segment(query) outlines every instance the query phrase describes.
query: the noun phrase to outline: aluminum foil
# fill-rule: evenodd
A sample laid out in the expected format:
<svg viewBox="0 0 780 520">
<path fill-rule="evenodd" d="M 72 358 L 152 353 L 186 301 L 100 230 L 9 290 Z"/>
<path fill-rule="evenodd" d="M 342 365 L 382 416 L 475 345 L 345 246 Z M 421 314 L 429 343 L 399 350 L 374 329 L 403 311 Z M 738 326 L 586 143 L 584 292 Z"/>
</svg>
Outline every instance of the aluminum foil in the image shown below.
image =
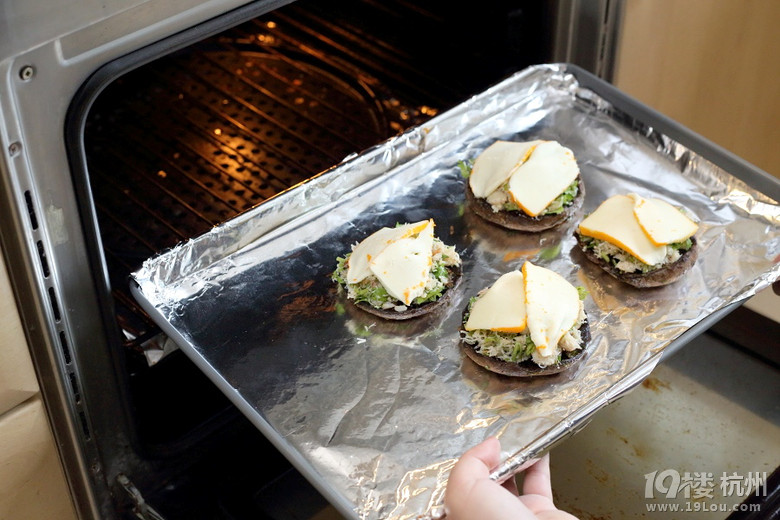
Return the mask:
<svg viewBox="0 0 780 520">
<path fill-rule="evenodd" d="M 598 93 L 582 86 L 565 65 L 548 65 L 529 68 L 427 123 L 388 141 L 190 241 L 148 261 L 133 276 L 133 293 L 162 328 L 340 511 L 348 517 L 406 519 L 421 515 L 438 516 L 449 470 L 462 452 L 491 435 L 501 438 L 504 462 L 493 474 L 501 481 L 528 461 L 586 424 L 588 417 L 644 380 L 667 348 L 683 341 L 693 327 L 780 277 L 780 209 L 777 202 L 636 118 L 620 111 Z M 663 288 L 641 291 L 619 283 L 586 261 L 576 248 L 573 233 L 580 215 L 560 228 L 539 234 L 512 233 L 484 222 L 464 205 L 465 182 L 456 163 L 474 157 L 495 140 L 555 139 L 573 150 L 580 166 L 587 193 L 582 214 L 592 211 L 607 196 L 632 191 L 688 208 L 699 220 L 699 260 L 681 281 Z M 467 300 L 506 271 L 519 268 L 526 259 L 551 269 L 590 291 L 585 303 L 593 336 L 583 363 L 558 376 L 528 380 L 500 377 L 475 365 L 460 351 L 458 325 Z M 462 254 L 464 276 L 448 306 L 433 315 L 393 324 L 354 309 L 330 279 L 337 257 L 377 228 L 434 217 L 438 236 Z"/>
</svg>

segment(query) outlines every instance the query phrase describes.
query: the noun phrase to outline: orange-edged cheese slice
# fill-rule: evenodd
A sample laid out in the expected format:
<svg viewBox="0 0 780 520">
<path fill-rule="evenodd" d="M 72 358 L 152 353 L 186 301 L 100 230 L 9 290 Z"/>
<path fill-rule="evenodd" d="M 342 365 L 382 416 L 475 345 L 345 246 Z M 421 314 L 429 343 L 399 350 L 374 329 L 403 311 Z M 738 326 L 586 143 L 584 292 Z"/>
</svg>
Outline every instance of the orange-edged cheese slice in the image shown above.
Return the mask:
<svg viewBox="0 0 780 520">
<path fill-rule="evenodd" d="M 518 166 L 527 160 L 532 151 L 541 141 L 520 142 L 496 141 L 487 148 L 475 159 L 469 179 L 469 185 L 476 198 L 486 198 L 508 180 Z"/>
<path fill-rule="evenodd" d="M 520 333 L 526 329 L 525 294 L 524 290 L 523 275 L 520 271 L 512 271 L 501 276 L 472 305 L 469 317 L 464 327 L 468 331 L 482 329 L 503 332 Z"/>
<path fill-rule="evenodd" d="M 578 293 L 575 287 L 560 275 L 551 270 L 537 266 L 526 261 L 522 268 L 526 303 L 527 325 L 528 332 L 536 346 L 537 352 L 537 358 L 547 358 L 558 354 L 557 346 L 562 336 L 574 326 L 579 316 L 580 302 Z"/>
<path fill-rule="evenodd" d="M 389 244 L 370 261 L 370 269 L 390 295 L 401 301 L 406 305 L 410 305 L 416 297 L 424 295 L 432 264 L 433 234 L 434 226 L 433 220 L 429 220 L 423 228 L 414 236 L 408 233 Z"/>
<path fill-rule="evenodd" d="M 515 203 L 527 214 L 533 217 L 537 216 L 575 180 L 579 174 L 579 168 L 572 152 L 556 141 L 545 141 L 535 147 L 527 160 L 514 170 L 509 180 L 509 193 Z"/>
<path fill-rule="evenodd" d="M 358 283 L 371 274 L 370 262 L 389 245 L 397 240 L 417 234 L 429 225 L 433 228 L 433 220 L 426 220 L 418 222 L 406 224 L 392 228 L 386 227 L 378 230 L 354 247 L 348 261 L 347 283 Z"/>
<path fill-rule="evenodd" d="M 662 200 L 656 199 L 647 199 L 633 193 L 628 195 L 634 200 L 635 204 L 633 212 L 636 219 L 642 229 L 652 243 L 659 246 L 683 241 L 694 235 L 698 229 L 698 224 L 693 221 L 672 205 Z"/>
<path fill-rule="evenodd" d="M 637 221 L 634 215 L 634 199 L 627 195 L 616 195 L 607 199 L 592 213 L 579 224 L 579 230 L 582 235 L 604 240 L 628 252 L 646 264 L 653 265 L 661 263 L 666 255 L 666 247 L 657 245 L 652 242 Z"/>
</svg>

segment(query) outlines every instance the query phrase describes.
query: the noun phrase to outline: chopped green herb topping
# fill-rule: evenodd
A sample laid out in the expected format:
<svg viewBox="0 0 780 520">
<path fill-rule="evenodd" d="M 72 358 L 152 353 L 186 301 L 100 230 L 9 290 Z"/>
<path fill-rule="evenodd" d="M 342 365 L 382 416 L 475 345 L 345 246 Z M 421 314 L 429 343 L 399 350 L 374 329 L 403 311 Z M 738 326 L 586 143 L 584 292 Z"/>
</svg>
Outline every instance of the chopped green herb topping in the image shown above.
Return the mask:
<svg viewBox="0 0 780 520">
<path fill-rule="evenodd" d="M 473 168 L 473 160 L 460 160 L 457 164 L 460 170 L 461 176 L 466 179 L 469 178 Z"/>
</svg>

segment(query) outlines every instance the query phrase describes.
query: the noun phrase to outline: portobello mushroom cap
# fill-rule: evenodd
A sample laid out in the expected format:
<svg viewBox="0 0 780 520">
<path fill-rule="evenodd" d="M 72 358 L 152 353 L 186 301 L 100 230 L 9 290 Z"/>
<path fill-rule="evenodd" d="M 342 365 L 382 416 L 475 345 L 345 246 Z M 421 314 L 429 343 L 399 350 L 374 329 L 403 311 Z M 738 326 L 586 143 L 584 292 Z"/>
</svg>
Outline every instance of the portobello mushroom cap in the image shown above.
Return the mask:
<svg viewBox="0 0 780 520">
<path fill-rule="evenodd" d="M 589 324 L 587 316 L 580 329 L 583 346 L 570 357 L 564 358 L 557 364 L 542 367 L 536 364 L 531 358 L 520 362 L 512 362 L 503 360 L 499 358 L 481 354 L 476 351 L 476 346 L 461 340 L 461 346 L 465 354 L 477 364 L 493 372 L 507 376 L 520 377 L 537 377 L 557 374 L 569 369 L 581 362 L 588 347 L 591 337 Z M 467 309 L 464 313 L 464 319 Z"/>
<path fill-rule="evenodd" d="M 598 266 L 616 279 L 640 289 L 658 287 L 670 284 L 681 278 L 694 264 L 698 255 L 698 248 L 696 238 L 691 236 L 692 246 L 688 250 L 683 252 L 678 260 L 662 267 L 645 273 L 629 273 L 620 270 L 600 257 L 592 250 L 587 248 L 580 233 L 576 231 L 575 235 L 580 248 L 587 259 Z"/>
<path fill-rule="evenodd" d="M 513 230 L 527 232 L 537 232 L 553 228 L 568 220 L 583 204 L 585 191 L 581 176 L 578 176 L 578 193 L 569 205 L 565 206 L 561 213 L 534 217 L 529 216 L 521 210 L 506 210 L 494 211 L 492 207 L 485 199 L 476 197 L 473 193 L 468 182 L 466 184 L 466 197 L 467 203 L 477 215 L 494 224 Z"/>
<path fill-rule="evenodd" d="M 449 274 L 448 281 L 440 298 L 434 301 L 420 304 L 412 304 L 402 311 L 397 311 L 393 308 L 385 309 L 379 309 L 372 306 L 366 302 L 356 302 L 350 298 L 351 303 L 363 311 L 388 320 L 405 320 L 414 318 L 428 314 L 443 306 L 450 300 L 453 290 L 460 280 L 462 276 L 462 269 L 460 265 L 445 267 Z"/>
</svg>

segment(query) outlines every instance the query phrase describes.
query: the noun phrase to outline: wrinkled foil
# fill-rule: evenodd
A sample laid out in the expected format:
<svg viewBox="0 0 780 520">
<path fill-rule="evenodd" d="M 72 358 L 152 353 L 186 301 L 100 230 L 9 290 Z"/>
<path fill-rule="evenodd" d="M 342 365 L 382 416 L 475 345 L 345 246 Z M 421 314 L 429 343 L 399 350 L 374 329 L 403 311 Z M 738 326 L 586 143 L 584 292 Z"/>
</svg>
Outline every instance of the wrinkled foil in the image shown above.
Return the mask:
<svg viewBox="0 0 780 520">
<path fill-rule="evenodd" d="M 134 294 L 161 327 L 345 516 L 364 519 L 438 516 L 449 471 L 461 453 L 491 435 L 500 437 L 504 461 L 492 476 L 505 480 L 530 460 L 585 425 L 595 412 L 626 393 L 650 374 L 664 350 L 674 346 L 695 325 L 769 285 L 780 276 L 780 208 L 774 200 L 646 124 L 615 108 L 597 92 L 582 86 L 563 64 L 531 67 L 436 118 L 363 153 L 186 243 L 147 261 L 132 277 Z M 458 329 L 466 301 L 506 271 L 520 268 L 525 259 L 551 269 L 590 291 L 585 303 L 593 336 L 582 364 L 553 377 L 525 380 L 495 375 L 474 364 L 460 351 Z M 464 275 L 448 305 L 434 314 L 406 322 L 386 322 L 354 308 L 330 279 L 337 258 L 377 228 L 434 217 L 437 235 L 461 253 Z M 509 232 L 484 222 L 466 207 L 458 160 L 471 159 L 495 140 L 554 139 L 573 150 L 587 190 L 582 213 L 560 228 L 535 235 Z M 578 220 L 610 195 L 629 192 L 660 198 L 692 211 L 699 220 L 699 259 L 682 280 L 664 288 L 641 291 L 617 282 L 582 257 L 572 236 Z"/>
</svg>

